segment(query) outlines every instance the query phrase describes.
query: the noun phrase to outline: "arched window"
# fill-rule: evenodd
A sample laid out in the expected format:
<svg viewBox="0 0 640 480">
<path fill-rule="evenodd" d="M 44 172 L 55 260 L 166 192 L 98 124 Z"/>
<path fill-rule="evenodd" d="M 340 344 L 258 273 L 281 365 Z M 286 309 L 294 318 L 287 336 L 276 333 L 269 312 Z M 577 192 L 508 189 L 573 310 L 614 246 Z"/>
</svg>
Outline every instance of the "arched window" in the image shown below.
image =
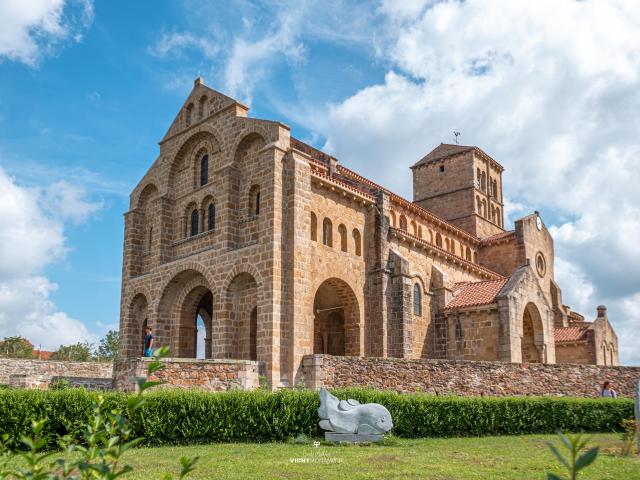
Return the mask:
<svg viewBox="0 0 640 480">
<path fill-rule="evenodd" d="M 199 217 L 198 210 L 196 209 L 192 211 L 191 216 L 191 222 L 190 235 L 193 236 L 197 235 L 199 231 Z"/>
<path fill-rule="evenodd" d="M 486 176 L 485 172 L 482 172 L 481 175 L 481 187 L 482 191 L 486 191 L 487 187 L 487 183 Z"/>
<path fill-rule="evenodd" d="M 400 222 L 400 229 L 406 232 L 407 230 L 407 220 L 405 216 L 404 215 L 400 215 L 399 224 Z"/>
<path fill-rule="evenodd" d="M 474 263 L 478 263 L 478 256 L 477 252 L 474 252 L 473 255 L 474 261 L 473 259 Z"/>
<path fill-rule="evenodd" d="M 418 234 L 417 229 L 417 225 L 415 221 L 411 221 L 411 234 L 415 236 L 419 235 Z"/>
<path fill-rule="evenodd" d="M 472 255 L 471 251 L 469 247 L 467 247 L 465 256 L 466 260 L 471 261 L 472 259 Z"/>
<path fill-rule="evenodd" d="M 493 183 L 493 195 L 497 200 L 498 196 L 497 182 L 494 178 Z"/>
<path fill-rule="evenodd" d="M 455 254 L 456 247 L 456 243 L 455 240 L 451 239 L 450 248 L 451 246 L 450 251 L 451 253 Z"/>
<path fill-rule="evenodd" d="M 419 283 L 415 283 L 413 291 L 413 303 L 414 315 L 418 316 L 422 316 L 422 295 Z"/>
<path fill-rule="evenodd" d="M 480 168 L 477 168 L 476 177 L 476 185 L 479 189 L 480 186 L 481 180 L 481 172 Z"/>
<path fill-rule="evenodd" d="M 433 233 L 434 232 L 430 230 L 428 231 L 429 233 L 429 241 L 432 245 L 434 242 Z"/>
<path fill-rule="evenodd" d="M 496 207 L 496 222 L 498 225 L 498 226 L 502 227 L 502 219 L 501 212 L 499 207 Z"/>
<path fill-rule="evenodd" d="M 326 217 L 323 221 L 323 244 L 327 246 L 332 247 L 333 246 L 332 237 L 332 225 L 331 221 L 327 218 Z"/>
<path fill-rule="evenodd" d="M 317 241 L 317 217 L 314 212 L 311 212 L 310 227 L 311 228 L 310 237 L 312 241 Z"/>
<path fill-rule="evenodd" d="M 446 251 L 450 251 L 451 246 L 450 244 L 450 240 L 447 238 L 445 238 L 445 249 Z"/>
<path fill-rule="evenodd" d="M 391 211 L 390 216 L 391 226 L 395 228 L 396 226 L 396 215 L 394 211 Z"/>
<path fill-rule="evenodd" d="M 418 237 L 422 239 L 423 237 L 423 233 L 421 225 L 419 225 L 418 228 Z"/>
<path fill-rule="evenodd" d="M 484 199 L 482 199 L 482 216 L 485 218 L 487 218 L 487 207 L 486 200 Z"/>
<path fill-rule="evenodd" d="M 201 119 L 204 117 L 205 113 L 205 108 L 207 100 L 207 97 L 208 96 L 204 95 L 200 98 L 199 102 L 198 113 L 198 118 Z"/>
<path fill-rule="evenodd" d="M 260 213 L 260 187 L 257 185 L 253 185 L 249 192 L 249 216 L 258 216 Z"/>
<path fill-rule="evenodd" d="M 442 238 L 440 234 L 438 232 L 436 235 L 436 246 L 440 248 L 442 248 Z"/>
<path fill-rule="evenodd" d="M 482 215 L 482 204 L 481 200 L 479 196 L 477 196 L 476 199 L 477 209 L 477 213 L 478 215 Z"/>
<path fill-rule="evenodd" d="M 194 107 L 193 103 L 191 103 L 186 107 L 185 112 L 185 122 L 187 128 L 191 125 L 193 108 Z"/>
<path fill-rule="evenodd" d="M 362 254 L 361 237 L 360 233 L 358 229 L 353 229 L 352 235 L 353 237 L 355 248 L 355 253 L 357 256 L 361 256 Z"/>
<path fill-rule="evenodd" d="M 200 186 L 205 186 L 208 182 L 208 155 L 204 155 L 201 160 L 200 169 Z"/>
<path fill-rule="evenodd" d="M 216 218 L 215 220 L 216 212 L 215 206 L 212 202 L 208 207 L 208 230 L 212 230 L 215 229 L 215 224 Z"/>
<path fill-rule="evenodd" d="M 339 224 L 338 230 L 340 238 L 340 245 L 341 251 L 346 252 L 347 252 L 347 232 L 346 228 L 343 224 Z"/>
<path fill-rule="evenodd" d="M 152 242 L 153 238 L 153 228 L 151 227 L 149 227 L 147 238 L 147 242 L 145 251 L 147 252 L 145 253 L 150 253 L 151 251 Z"/>
</svg>

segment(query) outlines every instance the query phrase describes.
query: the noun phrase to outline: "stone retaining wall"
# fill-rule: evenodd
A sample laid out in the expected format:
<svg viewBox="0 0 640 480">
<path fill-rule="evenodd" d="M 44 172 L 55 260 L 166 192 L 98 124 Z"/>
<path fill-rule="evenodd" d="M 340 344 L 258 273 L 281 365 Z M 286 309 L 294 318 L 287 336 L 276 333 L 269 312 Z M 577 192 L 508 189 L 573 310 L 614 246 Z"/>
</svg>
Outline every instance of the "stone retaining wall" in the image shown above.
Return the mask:
<svg viewBox="0 0 640 480">
<path fill-rule="evenodd" d="M 640 367 L 609 367 L 590 365 L 567 364 L 557 365 L 437 360 L 410 360 L 406 359 L 343 357 L 324 355 L 308 355 L 303 358 L 303 369 L 307 387 L 317 389 L 321 387 L 334 388 L 355 386 L 402 392 L 422 391 L 431 393 L 442 394 L 502 396 L 537 395 L 591 397 L 598 396 L 600 385 L 606 380 L 611 381 L 621 396 L 634 397 L 636 384 L 640 377 Z"/>
<path fill-rule="evenodd" d="M 164 366 L 152 379 L 164 381 L 163 387 L 195 388 L 210 391 L 223 391 L 236 389 L 243 390 L 252 390 L 259 387 L 259 362 L 246 360 L 233 360 L 229 359 L 217 360 L 188 359 L 184 358 L 169 358 L 161 360 Z M 114 388 L 119 390 L 132 391 L 136 390 L 135 377 L 146 376 L 149 358 L 136 358 L 116 361 L 114 372 Z"/>
<path fill-rule="evenodd" d="M 104 389 L 106 385 L 111 383 L 113 366 L 111 362 L 81 362 L 0 358 L 0 384 L 10 385 L 14 387 L 31 388 L 47 388 L 53 378 L 63 378 L 67 380 L 73 385 L 81 385 L 90 388 Z"/>
</svg>

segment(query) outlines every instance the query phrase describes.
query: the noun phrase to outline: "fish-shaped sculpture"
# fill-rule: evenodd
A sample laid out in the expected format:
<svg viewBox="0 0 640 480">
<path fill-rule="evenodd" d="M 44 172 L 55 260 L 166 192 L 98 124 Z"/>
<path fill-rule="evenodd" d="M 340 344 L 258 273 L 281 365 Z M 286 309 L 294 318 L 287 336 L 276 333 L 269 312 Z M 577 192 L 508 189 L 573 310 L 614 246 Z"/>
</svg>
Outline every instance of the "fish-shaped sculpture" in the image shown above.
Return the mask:
<svg viewBox="0 0 640 480">
<path fill-rule="evenodd" d="M 383 434 L 389 431 L 393 426 L 392 418 L 388 410 L 382 405 L 374 403 L 362 404 L 356 400 L 340 400 L 325 389 L 323 387 L 320 391 L 320 406 L 317 413 L 321 419 L 319 425 L 322 429 L 331 431 L 336 433 Z"/>
</svg>

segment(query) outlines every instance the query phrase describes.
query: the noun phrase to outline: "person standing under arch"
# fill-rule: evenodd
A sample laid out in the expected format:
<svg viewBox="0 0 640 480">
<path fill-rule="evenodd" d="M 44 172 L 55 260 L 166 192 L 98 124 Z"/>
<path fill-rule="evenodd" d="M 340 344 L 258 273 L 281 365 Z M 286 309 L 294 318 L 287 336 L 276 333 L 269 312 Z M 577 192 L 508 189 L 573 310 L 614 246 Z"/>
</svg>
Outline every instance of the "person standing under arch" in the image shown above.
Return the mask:
<svg viewBox="0 0 640 480">
<path fill-rule="evenodd" d="M 144 341 L 144 357 L 152 357 L 153 355 L 153 349 L 154 337 L 152 332 L 152 328 L 148 325 L 146 328 L 146 333 Z"/>
</svg>

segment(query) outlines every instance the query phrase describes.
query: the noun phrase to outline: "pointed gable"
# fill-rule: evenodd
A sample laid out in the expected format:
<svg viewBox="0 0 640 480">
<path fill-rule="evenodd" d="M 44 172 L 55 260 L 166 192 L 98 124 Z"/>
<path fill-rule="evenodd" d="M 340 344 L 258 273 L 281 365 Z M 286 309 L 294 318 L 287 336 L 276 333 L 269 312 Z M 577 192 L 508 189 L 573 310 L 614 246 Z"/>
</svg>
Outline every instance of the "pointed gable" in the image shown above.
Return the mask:
<svg viewBox="0 0 640 480">
<path fill-rule="evenodd" d="M 415 168 L 426 163 L 442 159 L 448 157 L 461 154 L 470 151 L 475 148 L 472 146 L 466 146 L 454 144 L 446 144 L 442 143 L 434 149 L 417 162 L 410 168 Z"/>
<path fill-rule="evenodd" d="M 205 85 L 201 77 L 198 77 L 194 82 L 194 87 L 180 109 L 162 140 L 161 143 L 173 136 L 178 134 L 196 123 L 229 107 L 236 106 L 246 114 L 248 107 L 233 99 Z"/>
</svg>

